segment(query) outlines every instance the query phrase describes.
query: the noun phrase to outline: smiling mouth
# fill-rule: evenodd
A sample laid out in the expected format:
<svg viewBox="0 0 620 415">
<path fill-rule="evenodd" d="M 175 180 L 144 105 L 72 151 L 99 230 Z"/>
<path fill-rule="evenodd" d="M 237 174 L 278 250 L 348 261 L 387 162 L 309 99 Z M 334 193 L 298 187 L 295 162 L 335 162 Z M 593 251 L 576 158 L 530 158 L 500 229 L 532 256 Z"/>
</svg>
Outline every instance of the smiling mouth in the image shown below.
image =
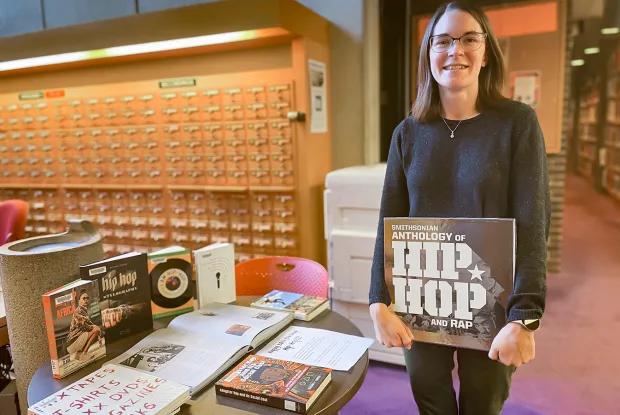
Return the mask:
<svg viewBox="0 0 620 415">
<path fill-rule="evenodd" d="M 466 65 L 449 65 L 443 67 L 444 70 L 453 71 L 464 70 L 468 68 L 468 66 Z"/>
</svg>

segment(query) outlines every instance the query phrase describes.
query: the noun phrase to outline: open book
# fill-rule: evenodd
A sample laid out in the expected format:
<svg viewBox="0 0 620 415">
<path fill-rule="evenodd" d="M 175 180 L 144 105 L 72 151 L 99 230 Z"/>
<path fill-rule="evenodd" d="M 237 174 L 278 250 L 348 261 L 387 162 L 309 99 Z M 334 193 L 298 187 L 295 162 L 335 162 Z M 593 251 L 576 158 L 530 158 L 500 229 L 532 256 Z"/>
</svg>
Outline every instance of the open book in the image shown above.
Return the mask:
<svg viewBox="0 0 620 415">
<path fill-rule="evenodd" d="M 211 303 L 193 312 L 181 315 L 173 319 L 166 328 L 153 332 L 126 352 L 108 363 L 125 366 L 188 386 L 193 394 L 207 385 L 231 367 L 235 362 L 261 345 L 292 322 L 294 315 L 284 312 L 260 310 L 248 307 L 225 304 Z"/>
</svg>

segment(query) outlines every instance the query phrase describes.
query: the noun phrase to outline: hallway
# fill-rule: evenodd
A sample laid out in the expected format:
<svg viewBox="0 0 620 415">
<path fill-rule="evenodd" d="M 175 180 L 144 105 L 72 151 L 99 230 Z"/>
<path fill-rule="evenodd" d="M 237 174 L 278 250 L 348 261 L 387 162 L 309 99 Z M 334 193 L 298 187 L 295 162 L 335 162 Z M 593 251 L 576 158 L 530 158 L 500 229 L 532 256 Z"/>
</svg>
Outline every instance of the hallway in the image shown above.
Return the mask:
<svg viewBox="0 0 620 415">
<path fill-rule="evenodd" d="M 620 272 L 620 204 L 596 192 L 580 177 L 568 176 L 567 181 L 564 227 L 563 273 L 548 276 L 548 302 L 541 329 L 536 335 L 536 357 L 534 361 L 520 368 L 514 376 L 510 397 L 502 414 L 509 415 L 620 415 L 620 403 L 615 395 L 620 391 L 620 358 L 616 352 L 620 346 Z M 404 368 L 372 362 L 366 381 L 354 399 L 340 412 L 344 415 L 372 415 L 390 411 L 395 414 L 410 415 L 418 414 L 410 392 Z"/>
</svg>

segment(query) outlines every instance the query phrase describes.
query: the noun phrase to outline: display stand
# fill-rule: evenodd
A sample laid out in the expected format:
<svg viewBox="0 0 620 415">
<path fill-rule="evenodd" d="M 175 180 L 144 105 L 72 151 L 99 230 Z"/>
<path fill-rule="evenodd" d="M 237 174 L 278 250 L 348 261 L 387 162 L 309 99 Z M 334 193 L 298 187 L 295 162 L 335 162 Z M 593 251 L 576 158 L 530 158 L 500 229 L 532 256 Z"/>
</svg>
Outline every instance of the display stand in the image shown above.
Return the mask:
<svg viewBox="0 0 620 415">
<path fill-rule="evenodd" d="M 24 53 L 34 51 L 38 56 L 94 49 L 86 60 L 0 72 L 5 77 L 0 88 L 0 199 L 19 198 L 32 203 L 26 236 L 54 233 L 64 228 L 68 219 L 92 220 L 104 239 L 104 251 L 109 256 L 134 250 L 148 252 L 174 243 L 195 249 L 217 241 L 234 242 L 238 261 L 265 255 L 294 255 L 325 263 L 322 212 L 322 192 L 325 175 L 331 170 L 331 120 L 326 115 L 330 106 L 328 22 L 294 0 L 230 0 L 31 34 L 0 42 L 5 60 L 25 58 Z M 214 35 L 207 45 L 121 56 L 110 47 L 201 36 Z M 316 61 L 326 72 L 312 72 L 309 67 Z"/>
</svg>

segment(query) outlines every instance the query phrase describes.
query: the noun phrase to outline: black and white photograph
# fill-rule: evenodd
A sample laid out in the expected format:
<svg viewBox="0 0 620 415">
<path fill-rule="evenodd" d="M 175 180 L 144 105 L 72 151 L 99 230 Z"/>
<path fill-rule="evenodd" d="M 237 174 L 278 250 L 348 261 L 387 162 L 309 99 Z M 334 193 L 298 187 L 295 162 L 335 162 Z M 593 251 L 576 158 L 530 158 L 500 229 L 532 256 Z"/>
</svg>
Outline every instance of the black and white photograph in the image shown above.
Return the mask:
<svg viewBox="0 0 620 415">
<path fill-rule="evenodd" d="M 182 352 L 186 347 L 169 343 L 159 343 L 142 349 L 119 364 L 150 372 L 156 372 Z"/>
</svg>

